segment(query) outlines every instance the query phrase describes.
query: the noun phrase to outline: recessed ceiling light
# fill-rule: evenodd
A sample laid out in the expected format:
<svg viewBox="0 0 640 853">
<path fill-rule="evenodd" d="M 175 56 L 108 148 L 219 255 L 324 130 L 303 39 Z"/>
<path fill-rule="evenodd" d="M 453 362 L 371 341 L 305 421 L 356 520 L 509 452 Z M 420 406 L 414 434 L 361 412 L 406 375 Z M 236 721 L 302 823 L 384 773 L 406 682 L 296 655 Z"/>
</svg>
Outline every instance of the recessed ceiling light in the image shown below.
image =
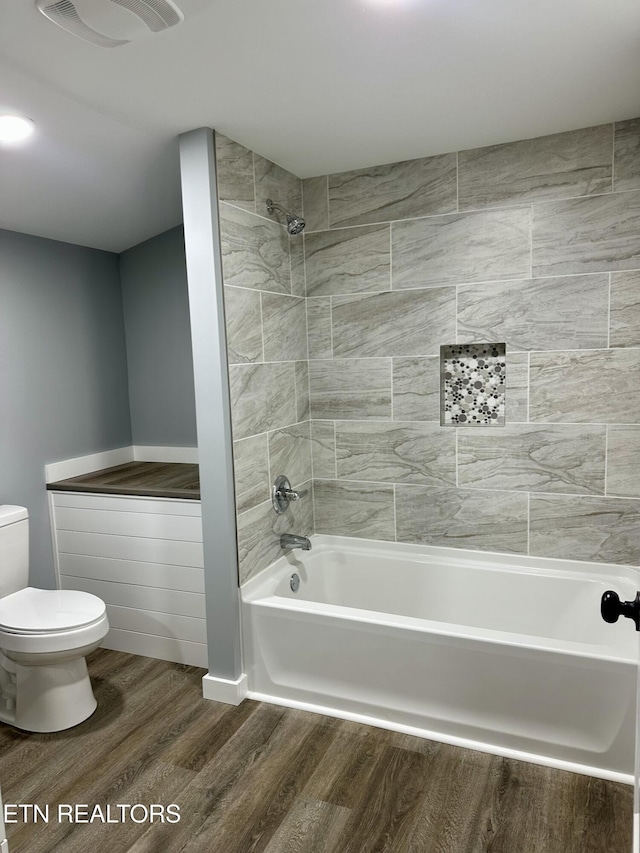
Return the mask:
<svg viewBox="0 0 640 853">
<path fill-rule="evenodd" d="M 35 125 L 32 120 L 22 116 L 5 114 L 0 116 L 0 143 L 18 143 L 24 141 L 35 132 Z"/>
</svg>

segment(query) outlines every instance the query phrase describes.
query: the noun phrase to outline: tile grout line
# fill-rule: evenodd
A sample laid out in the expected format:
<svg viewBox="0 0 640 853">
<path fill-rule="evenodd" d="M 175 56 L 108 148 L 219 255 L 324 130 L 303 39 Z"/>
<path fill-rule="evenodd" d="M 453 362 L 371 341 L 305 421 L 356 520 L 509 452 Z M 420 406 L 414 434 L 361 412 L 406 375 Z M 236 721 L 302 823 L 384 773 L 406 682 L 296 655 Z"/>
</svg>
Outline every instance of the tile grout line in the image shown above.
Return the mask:
<svg viewBox="0 0 640 853">
<path fill-rule="evenodd" d="M 263 292 L 259 290 L 260 316 L 261 333 L 262 351 L 262 363 L 266 365 L 265 335 L 264 332 L 263 303 Z"/>
<path fill-rule="evenodd" d="M 612 278 L 612 273 L 609 271 L 608 278 L 609 276 L 608 293 L 607 318 L 607 348 L 611 350 L 611 300 Z"/>
<path fill-rule="evenodd" d="M 531 353 L 530 350 L 527 354 L 527 372 L 526 395 L 526 422 L 530 424 L 530 390 L 531 384 L 530 380 L 531 368 Z"/>
<path fill-rule="evenodd" d="M 607 497 L 608 483 L 608 453 L 609 431 L 609 425 L 605 425 L 605 445 L 604 468 L 604 496 Z"/>
<path fill-rule="evenodd" d="M 612 145 L 611 180 L 611 192 L 615 192 L 615 122 L 612 122 Z"/>
</svg>

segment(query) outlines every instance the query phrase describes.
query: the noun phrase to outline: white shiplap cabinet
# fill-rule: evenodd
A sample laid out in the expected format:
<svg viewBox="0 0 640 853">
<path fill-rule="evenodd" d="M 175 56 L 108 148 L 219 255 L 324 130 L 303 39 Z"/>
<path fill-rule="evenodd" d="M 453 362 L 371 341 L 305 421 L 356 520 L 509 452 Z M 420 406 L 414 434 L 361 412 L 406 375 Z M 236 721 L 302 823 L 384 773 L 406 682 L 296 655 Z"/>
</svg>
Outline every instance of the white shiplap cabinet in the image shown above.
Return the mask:
<svg viewBox="0 0 640 853">
<path fill-rule="evenodd" d="M 203 667 L 207 667 L 206 624 L 203 570 L 201 509 L 199 501 L 72 492 L 49 491 L 60 588 L 82 590 L 96 594 L 106 602 L 110 627 L 109 633 L 102 645 L 107 648 Z"/>
</svg>

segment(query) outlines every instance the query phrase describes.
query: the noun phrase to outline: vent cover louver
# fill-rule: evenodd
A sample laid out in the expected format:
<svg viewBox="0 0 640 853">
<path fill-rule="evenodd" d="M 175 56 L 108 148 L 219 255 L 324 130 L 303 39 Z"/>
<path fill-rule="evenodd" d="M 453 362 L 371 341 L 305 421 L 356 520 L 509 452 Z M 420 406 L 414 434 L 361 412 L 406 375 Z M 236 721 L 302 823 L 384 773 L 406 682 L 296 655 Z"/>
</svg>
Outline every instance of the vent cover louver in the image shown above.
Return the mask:
<svg viewBox="0 0 640 853">
<path fill-rule="evenodd" d="M 50 20 L 70 33 L 99 47 L 118 47 L 147 34 L 158 33 L 177 25 L 184 20 L 184 15 L 171 0 L 54 0 L 36 0 L 37 9 Z"/>
</svg>

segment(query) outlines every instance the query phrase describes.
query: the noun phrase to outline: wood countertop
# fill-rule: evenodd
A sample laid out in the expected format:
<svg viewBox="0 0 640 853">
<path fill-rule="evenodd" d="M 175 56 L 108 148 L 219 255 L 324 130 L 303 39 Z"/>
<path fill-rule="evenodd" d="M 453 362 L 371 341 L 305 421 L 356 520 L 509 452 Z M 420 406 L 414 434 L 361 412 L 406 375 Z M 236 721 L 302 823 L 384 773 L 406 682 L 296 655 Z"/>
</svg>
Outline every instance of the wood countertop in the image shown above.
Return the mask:
<svg viewBox="0 0 640 853">
<path fill-rule="evenodd" d="M 173 498 L 200 500 L 199 469 L 197 464 L 149 462 L 130 462 L 121 465 L 47 484 L 48 490 Z"/>
</svg>

